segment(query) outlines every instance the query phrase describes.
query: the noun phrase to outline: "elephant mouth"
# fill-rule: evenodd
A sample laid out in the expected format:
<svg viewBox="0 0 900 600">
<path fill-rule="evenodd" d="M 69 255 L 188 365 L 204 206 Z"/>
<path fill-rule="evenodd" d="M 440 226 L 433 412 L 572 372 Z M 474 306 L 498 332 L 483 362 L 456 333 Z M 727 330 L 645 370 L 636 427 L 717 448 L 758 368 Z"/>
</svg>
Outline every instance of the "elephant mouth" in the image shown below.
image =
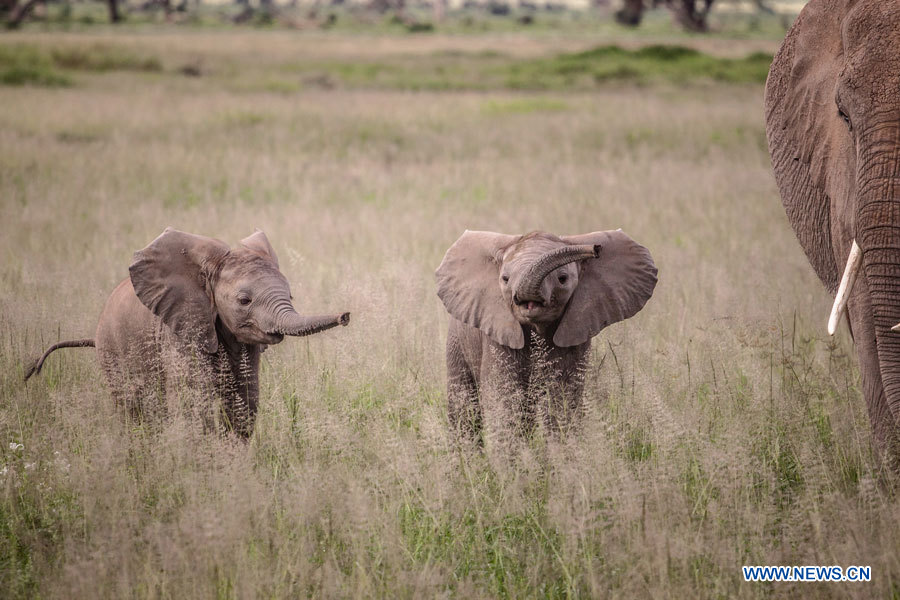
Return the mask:
<svg viewBox="0 0 900 600">
<path fill-rule="evenodd" d="M 515 305 L 527 311 L 533 311 L 542 309 L 546 307 L 545 302 L 538 300 L 521 300 L 518 298 L 514 298 Z"/>
<path fill-rule="evenodd" d="M 247 322 L 240 325 L 238 332 L 235 332 L 239 340 L 244 343 L 273 345 L 281 342 L 285 338 L 284 334 L 272 331 L 268 331 L 251 322 Z"/>
<path fill-rule="evenodd" d="M 541 300 L 531 299 L 525 300 L 514 298 L 514 305 L 513 310 L 517 318 L 524 323 L 531 323 L 543 321 L 553 312 L 551 304 Z"/>
</svg>

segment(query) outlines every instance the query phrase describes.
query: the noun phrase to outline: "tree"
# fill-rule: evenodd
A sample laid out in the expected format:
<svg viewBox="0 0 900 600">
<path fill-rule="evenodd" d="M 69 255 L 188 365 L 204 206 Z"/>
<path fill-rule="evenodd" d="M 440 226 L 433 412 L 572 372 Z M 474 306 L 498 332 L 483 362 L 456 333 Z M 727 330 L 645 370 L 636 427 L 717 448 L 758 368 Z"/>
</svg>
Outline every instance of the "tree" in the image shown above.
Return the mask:
<svg viewBox="0 0 900 600">
<path fill-rule="evenodd" d="M 275 20 L 279 12 L 273 1 L 274 0 L 259 0 L 257 7 L 250 0 L 236 0 L 236 4 L 241 7 L 241 11 L 232 18 L 232 22 L 240 24 L 253 21 L 259 24 L 270 24 Z"/>
<path fill-rule="evenodd" d="M 41 0 L 27 0 L 21 3 L 17 0 L 0 0 L 0 12 L 6 16 L 6 26 L 11 29 L 18 28 Z"/>
<path fill-rule="evenodd" d="M 445 15 L 447 7 L 447 0 L 433 0 L 433 19 L 435 23 L 440 23 L 443 19 Z"/>
<path fill-rule="evenodd" d="M 635 27 L 639 25 L 642 19 L 645 8 L 643 0 L 625 0 L 622 8 L 615 13 L 615 18 L 618 23 L 631 27 Z"/>
<path fill-rule="evenodd" d="M 771 7 L 765 4 L 764 0 L 753 0 L 753 3 L 759 11 L 770 15 L 774 15 L 777 13 Z"/>
<path fill-rule="evenodd" d="M 402 16 L 406 6 L 406 0 L 371 0 L 368 4 L 369 9 L 381 14 L 393 11 Z"/>
<path fill-rule="evenodd" d="M 690 31 L 703 32 L 708 30 L 706 20 L 715 0 L 676 0 L 652 0 L 653 6 L 664 5 L 672 11 L 677 22 Z M 648 8 L 644 0 L 624 0 L 623 7 L 615 13 L 616 21 L 624 25 L 635 27 L 641 23 L 644 11 Z M 759 4 L 763 0 L 757 0 Z"/>
<path fill-rule="evenodd" d="M 706 20 L 713 4 L 714 0 L 703 0 L 699 2 L 696 0 L 667 0 L 666 4 L 673 12 L 676 20 L 686 29 L 690 31 L 701 32 L 706 32 L 708 28 Z M 702 9 L 697 5 L 703 3 Z"/>
<path fill-rule="evenodd" d="M 118 0 L 108 0 L 109 13 L 110 17 L 110 21 L 113 23 L 119 23 L 121 20 L 121 16 L 119 12 Z"/>
</svg>

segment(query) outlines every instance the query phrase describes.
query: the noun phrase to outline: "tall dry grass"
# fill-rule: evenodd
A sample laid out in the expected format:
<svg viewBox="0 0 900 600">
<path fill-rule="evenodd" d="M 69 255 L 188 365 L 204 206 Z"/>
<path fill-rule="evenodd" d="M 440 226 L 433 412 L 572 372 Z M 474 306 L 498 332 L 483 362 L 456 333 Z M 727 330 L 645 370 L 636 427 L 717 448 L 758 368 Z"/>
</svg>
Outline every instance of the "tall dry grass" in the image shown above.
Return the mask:
<svg viewBox="0 0 900 600">
<path fill-rule="evenodd" d="M 829 340 L 823 331 L 829 303 L 786 222 L 769 169 L 759 86 L 614 86 L 593 94 L 421 93 L 345 89 L 287 92 L 242 85 L 267 66 L 266 35 L 256 35 L 254 60 L 215 62 L 228 36 L 198 45 L 187 33 L 140 37 L 164 60 L 163 72 L 80 73 L 70 89 L 0 88 L 0 473 L 0 587 L 8 597 L 231 597 L 359 596 L 874 597 L 900 594 L 900 522 L 895 477 L 883 472 L 875 458 L 848 335 Z M 443 361 L 446 315 L 434 293 L 433 270 L 464 228 L 517 232 L 541 229 L 564 234 L 620 227 L 651 249 L 661 272 L 658 290 L 641 314 L 595 337 L 582 432 L 560 441 L 535 440 L 510 462 L 457 452 L 447 436 Z M 27 362 L 53 341 L 91 335 L 103 302 L 138 250 L 168 225 L 234 242 L 260 227 L 271 238 L 301 310 L 352 310 L 352 326 L 274 346 L 264 356 L 260 418 L 250 446 L 199 434 L 175 420 L 160 434 L 128 429 L 115 411 L 91 350 L 60 350 L 27 387 L 20 382 Z M 872 584 L 752 584 L 741 581 L 744 564 L 872 565 Z M 171 72 L 188 54 L 218 66 L 209 77 L 185 78 Z"/>
</svg>

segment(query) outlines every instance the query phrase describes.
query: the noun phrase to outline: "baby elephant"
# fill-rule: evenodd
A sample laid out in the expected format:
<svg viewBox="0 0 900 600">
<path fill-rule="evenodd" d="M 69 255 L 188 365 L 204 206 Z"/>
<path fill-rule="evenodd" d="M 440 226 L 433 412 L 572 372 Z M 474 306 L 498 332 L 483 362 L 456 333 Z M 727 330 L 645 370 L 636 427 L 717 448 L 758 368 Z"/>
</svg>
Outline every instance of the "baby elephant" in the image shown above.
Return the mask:
<svg viewBox="0 0 900 600">
<path fill-rule="evenodd" d="M 560 237 L 540 231 L 518 236 L 480 231 L 466 231 L 447 252 L 436 273 L 437 293 L 450 315 L 446 357 L 448 373 L 448 410 L 451 426 L 461 438 L 477 439 L 484 422 L 486 435 L 495 436 L 529 432 L 539 421 L 552 432 L 558 431 L 580 412 L 584 370 L 593 337 L 607 326 L 635 315 L 651 297 L 657 281 L 657 271 L 649 251 L 619 230 Z"/>
<path fill-rule="evenodd" d="M 40 371 L 45 358 L 59 347 L 96 346 L 102 368 L 116 401 L 124 403 L 133 417 L 140 418 L 150 407 L 143 404 L 150 399 L 162 400 L 169 389 L 196 393 L 205 401 L 220 400 L 224 427 L 247 439 L 252 432 L 258 407 L 260 353 L 269 345 L 280 343 L 285 335 L 304 336 L 349 323 L 349 313 L 320 316 L 302 316 L 293 309 L 289 283 L 278 268 L 278 260 L 265 234 L 258 230 L 231 249 L 225 242 L 168 228 L 144 249 L 135 253 L 128 278 L 115 287 L 101 315 L 94 339 L 58 343 L 47 350 L 28 372 L 25 379 Z"/>
</svg>

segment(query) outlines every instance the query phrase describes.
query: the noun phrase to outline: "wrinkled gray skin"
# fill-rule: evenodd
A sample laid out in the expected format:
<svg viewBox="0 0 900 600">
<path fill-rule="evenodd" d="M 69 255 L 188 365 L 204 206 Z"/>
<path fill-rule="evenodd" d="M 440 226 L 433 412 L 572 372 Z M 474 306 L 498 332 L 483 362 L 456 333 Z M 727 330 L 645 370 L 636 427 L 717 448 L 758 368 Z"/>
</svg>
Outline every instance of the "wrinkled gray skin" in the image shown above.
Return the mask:
<svg viewBox="0 0 900 600">
<path fill-rule="evenodd" d="M 436 273 L 438 295 L 450 314 L 447 350 L 449 424 L 460 439 L 481 441 L 480 435 L 493 436 L 527 433 L 539 422 L 553 434 L 576 422 L 581 410 L 584 368 L 593 336 L 607 326 L 637 314 L 653 293 L 657 271 L 649 251 L 618 230 L 562 238 L 543 232 L 515 235 L 468 230 L 450 247 Z"/>
<path fill-rule="evenodd" d="M 806 5 L 773 60 L 766 87 L 766 129 L 774 171 L 788 218 L 818 277 L 832 294 L 836 292 L 854 238 L 862 250 L 862 268 L 850 295 L 848 307 L 850 327 L 859 357 L 863 393 L 877 443 L 884 457 L 896 463 L 900 455 L 900 333 L 890 331 L 900 320 L 900 2 L 882 0 L 813 0 Z"/>
<path fill-rule="evenodd" d="M 109 298 L 99 320 L 95 342 L 100 362 L 117 402 L 124 403 L 133 417 L 140 419 L 147 410 L 158 411 L 162 394 L 174 388 L 193 391 L 202 398 L 219 397 L 224 426 L 245 439 L 252 433 L 258 405 L 260 354 L 267 346 L 281 342 L 285 335 L 298 336 L 307 335 L 349 323 L 349 314 L 303 317 L 293 309 L 289 284 L 279 270 L 277 258 L 264 233 L 258 231 L 232 249 L 219 240 L 168 229 L 144 249 L 135 253 L 129 277 L 119 284 Z M 27 376 L 39 371 L 44 359 L 55 347 L 44 354 Z M 72 343 L 85 345 L 90 339 Z"/>
</svg>

